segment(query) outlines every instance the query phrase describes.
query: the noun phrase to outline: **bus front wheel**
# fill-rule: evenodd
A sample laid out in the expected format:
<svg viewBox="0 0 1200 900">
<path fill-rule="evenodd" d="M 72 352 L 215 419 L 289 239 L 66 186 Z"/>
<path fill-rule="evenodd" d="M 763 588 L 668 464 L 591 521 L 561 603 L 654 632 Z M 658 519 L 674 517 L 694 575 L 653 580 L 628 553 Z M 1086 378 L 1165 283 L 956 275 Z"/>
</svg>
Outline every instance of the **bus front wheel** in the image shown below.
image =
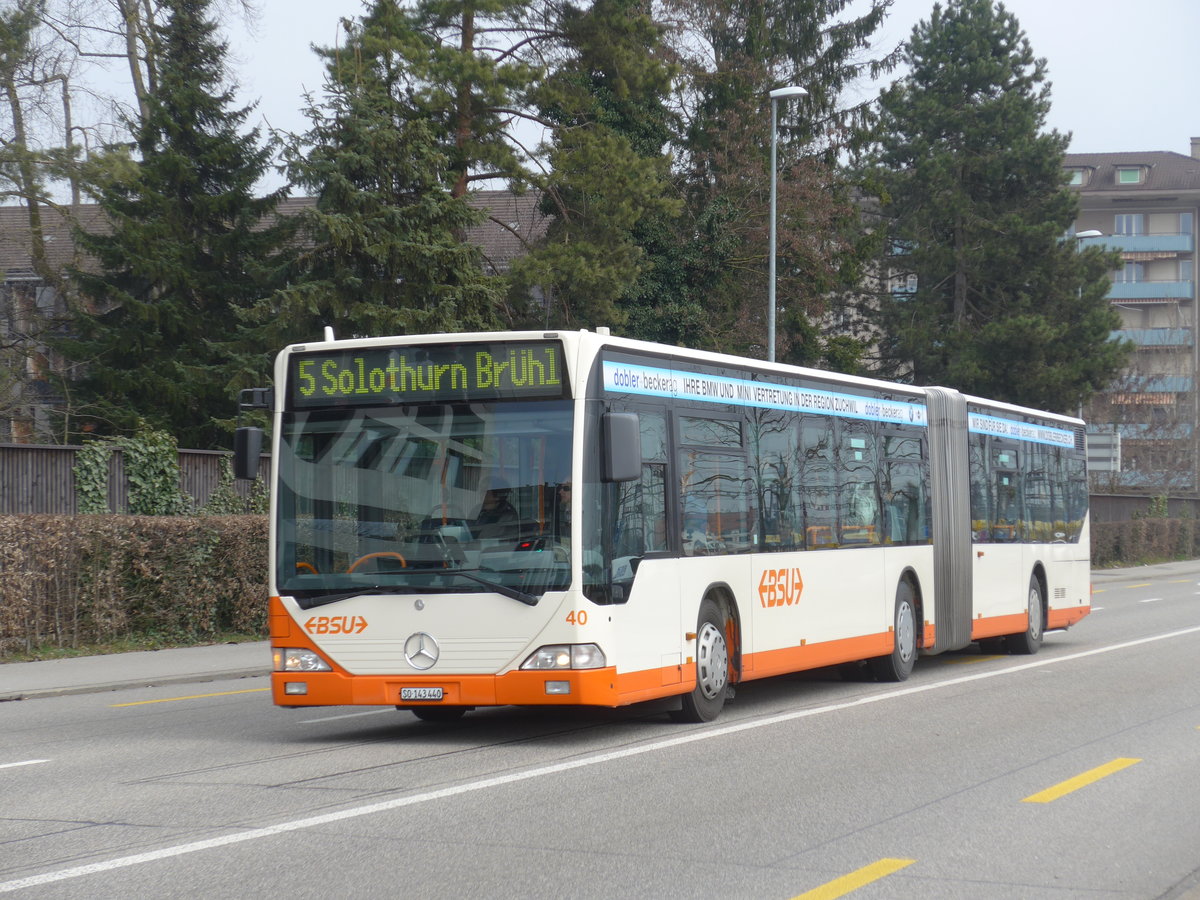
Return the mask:
<svg viewBox="0 0 1200 900">
<path fill-rule="evenodd" d="M 917 619 L 914 590 L 909 580 L 902 580 L 898 586 L 895 600 L 893 630 L 894 638 L 894 647 L 890 654 L 870 659 L 871 668 L 878 681 L 900 682 L 905 680 L 911 674 L 917 653 L 916 639 Z"/>
<path fill-rule="evenodd" d="M 725 702 L 729 680 L 729 647 L 727 642 L 725 617 L 717 603 L 706 597 L 700 606 L 695 644 L 696 685 L 691 693 L 683 695 L 681 709 L 671 711 L 671 716 L 675 721 L 696 723 L 712 721 L 719 715 Z"/>
<path fill-rule="evenodd" d="M 1032 575 L 1030 580 L 1027 603 L 1028 619 L 1027 628 L 1024 632 L 1006 636 L 1005 643 L 1008 651 L 1013 654 L 1029 655 L 1037 652 L 1042 642 L 1043 632 L 1044 599 L 1041 584 L 1036 575 Z"/>
</svg>

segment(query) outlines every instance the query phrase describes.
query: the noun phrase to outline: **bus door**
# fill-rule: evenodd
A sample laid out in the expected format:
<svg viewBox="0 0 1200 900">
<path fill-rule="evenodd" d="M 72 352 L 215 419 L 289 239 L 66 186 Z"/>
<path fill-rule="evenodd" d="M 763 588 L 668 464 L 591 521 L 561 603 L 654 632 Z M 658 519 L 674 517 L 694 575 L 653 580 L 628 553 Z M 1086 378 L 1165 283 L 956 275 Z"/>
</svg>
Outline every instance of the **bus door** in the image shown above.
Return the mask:
<svg viewBox="0 0 1200 900">
<path fill-rule="evenodd" d="M 602 592 L 589 591 L 589 595 L 599 597 L 612 606 L 613 621 L 621 623 L 621 655 L 617 668 L 626 671 L 662 670 L 663 684 L 675 684 L 681 679 L 684 627 L 681 621 L 678 560 L 671 551 L 671 534 L 676 526 L 670 513 L 669 446 L 669 422 L 666 410 L 635 405 L 611 410 L 638 414 L 643 466 L 639 480 L 602 485 L 602 508 L 594 541 L 600 546 L 607 586 Z"/>
<path fill-rule="evenodd" d="M 1003 445 L 995 438 L 985 439 L 982 457 L 987 463 L 978 484 L 982 489 L 978 507 L 973 513 L 974 550 L 973 561 L 974 609 L 976 618 L 991 619 L 1021 612 L 1026 601 L 1024 583 L 1016 574 L 1024 564 L 1024 542 L 1028 539 L 1021 464 L 1021 449 Z M 986 620 L 978 630 L 989 631 Z M 1013 584 L 1021 586 L 1014 591 Z"/>
</svg>

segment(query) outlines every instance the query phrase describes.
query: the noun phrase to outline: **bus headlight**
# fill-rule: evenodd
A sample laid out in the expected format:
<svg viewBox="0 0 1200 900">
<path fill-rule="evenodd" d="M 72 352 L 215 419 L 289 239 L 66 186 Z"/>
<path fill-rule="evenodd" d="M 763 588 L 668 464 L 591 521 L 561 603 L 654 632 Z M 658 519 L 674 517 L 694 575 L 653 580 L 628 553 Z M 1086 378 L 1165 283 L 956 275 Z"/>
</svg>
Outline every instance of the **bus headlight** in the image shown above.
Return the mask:
<svg viewBox="0 0 1200 900">
<path fill-rule="evenodd" d="M 521 670 L 602 669 L 606 664 L 605 653 L 595 644 L 574 644 L 572 645 L 547 645 L 539 648 L 522 663 Z"/>
<path fill-rule="evenodd" d="M 309 672 L 324 671 L 331 671 L 331 666 L 325 661 L 313 650 L 302 648 L 273 648 L 274 671 L 293 672 L 305 671 Z"/>
</svg>

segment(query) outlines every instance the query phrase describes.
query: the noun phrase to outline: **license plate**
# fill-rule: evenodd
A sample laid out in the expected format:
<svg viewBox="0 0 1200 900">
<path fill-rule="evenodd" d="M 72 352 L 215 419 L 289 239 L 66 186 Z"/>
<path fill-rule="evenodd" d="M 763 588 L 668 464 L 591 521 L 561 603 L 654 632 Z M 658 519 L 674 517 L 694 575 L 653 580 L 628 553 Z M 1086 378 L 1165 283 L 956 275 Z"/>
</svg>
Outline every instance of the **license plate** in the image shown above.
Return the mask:
<svg viewBox="0 0 1200 900">
<path fill-rule="evenodd" d="M 443 687 L 401 687 L 400 698 L 403 701 L 439 701 L 443 700 Z"/>
</svg>

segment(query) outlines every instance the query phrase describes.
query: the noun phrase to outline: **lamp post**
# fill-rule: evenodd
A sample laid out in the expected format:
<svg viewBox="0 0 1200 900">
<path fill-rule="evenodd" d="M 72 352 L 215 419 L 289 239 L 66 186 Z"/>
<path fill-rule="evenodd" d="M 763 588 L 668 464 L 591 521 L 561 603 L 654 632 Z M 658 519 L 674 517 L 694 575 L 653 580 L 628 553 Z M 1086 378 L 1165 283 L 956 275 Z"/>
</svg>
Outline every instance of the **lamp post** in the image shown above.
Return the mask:
<svg viewBox="0 0 1200 900">
<path fill-rule="evenodd" d="M 1074 233 L 1074 237 L 1076 241 L 1076 250 L 1078 253 L 1082 245 L 1082 241 L 1086 239 L 1103 237 L 1104 233 L 1098 230 L 1090 229 Z M 1077 416 L 1082 419 L 1084 411 L 1082 402 L 1080 402 L 1077 412 Z M 1082 285 L 1079 286 L 1078 293 L 1079 297 L 1082 298 Z"/>
<path fill-rule="evenodd" d="M 787 86 L 770 91 L 769 95 L 771 102 L 771 136 L 770 165 L 771 171 L 770 194 L 769 269 L 768 282 L 768 361 L 775 361 L 776 331 L 776 310 L 775 291 L 776 269 L 776 209 L 777 107 L 778 99 L 806 95 L 805 89 L 797 86 Z"/>
</svg>

